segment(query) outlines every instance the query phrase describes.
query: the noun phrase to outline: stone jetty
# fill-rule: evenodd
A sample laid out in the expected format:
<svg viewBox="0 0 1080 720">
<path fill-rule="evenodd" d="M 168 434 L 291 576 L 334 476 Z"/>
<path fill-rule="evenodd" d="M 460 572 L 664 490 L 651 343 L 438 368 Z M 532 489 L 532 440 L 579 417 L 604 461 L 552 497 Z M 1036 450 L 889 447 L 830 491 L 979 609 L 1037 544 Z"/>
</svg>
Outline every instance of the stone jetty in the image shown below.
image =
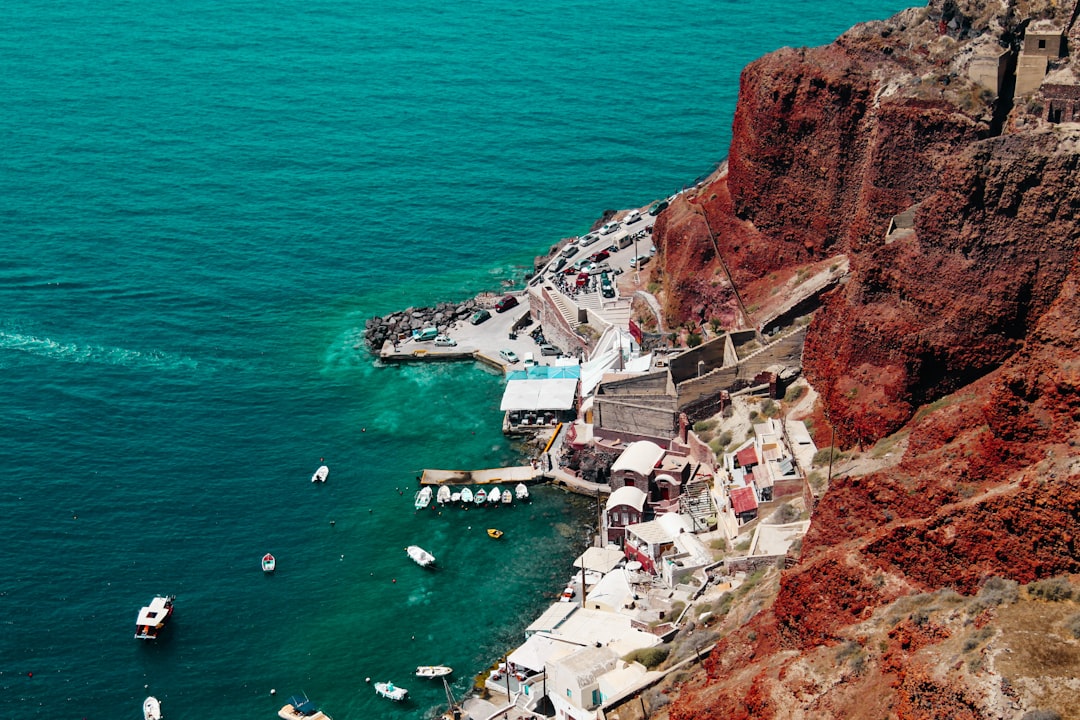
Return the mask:
<svg viewBox="0 0 1080 720">
<path fill-rule="evenodd" d="M 412 307 L 381 317 L 370 318 L 365 325 L 365 339 L 369 349 L 374 353 L 379 353 L 386 341 L 402 341 L 410 337 L 413 330 L 419 330 L 429 327 L 436 327 L 441 333 L 446 331 L 458 321 L 466 321 L 478 309 L 492 307 L 498 296 L 486 293 L 459 303 L 442 302 L 432 307 Z"/>
</svg>

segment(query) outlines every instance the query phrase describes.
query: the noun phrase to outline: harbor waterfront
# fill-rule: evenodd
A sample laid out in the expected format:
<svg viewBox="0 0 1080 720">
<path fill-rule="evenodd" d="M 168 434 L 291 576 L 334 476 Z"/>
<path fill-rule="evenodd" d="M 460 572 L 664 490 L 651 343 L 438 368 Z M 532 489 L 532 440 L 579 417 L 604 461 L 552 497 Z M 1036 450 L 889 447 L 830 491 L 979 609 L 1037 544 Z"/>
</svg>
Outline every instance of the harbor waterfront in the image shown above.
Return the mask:
<svg viewBox="0 0 1080 720">
<path fill-rule="evenodd" d="M 0 689 L 22 718 L 110 718 L 136 716 L 148 695 L 159 699 L 165 718 L 217 713 L 272 719 L 291 696 L 303 695 L 336 720 L 430 716 L 446 704 L 442 685 L 412 678 L 418 664 L 454 666 L 452 692 L 462 697 L 474 676 L 521 643 L 528 622 L 557 600 L 587 540 L 596 502 L 545 484 L 530 485 L 530 503 L 448 512 L 414 509 L 415 476 L 425 468 L 518 467 L 529 455 L 501 432 L 502 370 L 478 362 L 394 363 L 370 355 L 362 344 L 363 323 L 372 315 L 499 291 L 560 239 L 584 232 L 605 208 L 647 203 L 693 182 L 725 154 L 741 66 L 777 46 L 826 43 L 853 22 L 888 15 L 907 3 L 858 1 L 741 7 L 733 14 L 709 2 L 632 8 L 558 1 L 531 8 L 501 3 L 378 5 L 286 0 L 267 7 L 239 1 L 60 4 L 31 0 L 10 6 L 0 44 L 6 149 L 0 168 L 0 389 L 4 579 L 0 583 Z M 132 639 L 139 609 L 156 596 L 175 596 L 175 612 L 157 640 Z M 378 696 L 366 679 L 406 684 L 410 700 L 396 704 Z M 418 567 L 403 550 L 416 543 L 438 557 L 438 570 Z M 323 463 L 331 470 L 324 484 L 310 481 Z M 272 574 L 260 565 L 268 552 L 276 559 Z"/>
</svg>

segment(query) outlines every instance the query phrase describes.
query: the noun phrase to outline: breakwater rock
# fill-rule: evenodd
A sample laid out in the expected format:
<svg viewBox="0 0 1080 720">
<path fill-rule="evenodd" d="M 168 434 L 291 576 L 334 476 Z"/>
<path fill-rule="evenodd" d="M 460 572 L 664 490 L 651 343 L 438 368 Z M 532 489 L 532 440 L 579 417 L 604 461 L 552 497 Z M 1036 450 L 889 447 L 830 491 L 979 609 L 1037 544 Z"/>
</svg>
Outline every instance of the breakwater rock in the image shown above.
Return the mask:
<svg viewBox="0 0 1080 720">
<path fill-rule="evenodd" d="M 412 331 L 435 326 L 442 334 L 458 322 L 465 321 L 478 309 L 491 307 L 497 297 L 492 294 L 482 294 L 474 298 L 458 303 L 443 302 L 431 307 L 411 307 L 383 316 L 372 317 L 365 324 L 364 338 L 370 351 L 377 353 L 381 350 L 386 341 L 404 340 L 410 336 Z"/>
</svg>

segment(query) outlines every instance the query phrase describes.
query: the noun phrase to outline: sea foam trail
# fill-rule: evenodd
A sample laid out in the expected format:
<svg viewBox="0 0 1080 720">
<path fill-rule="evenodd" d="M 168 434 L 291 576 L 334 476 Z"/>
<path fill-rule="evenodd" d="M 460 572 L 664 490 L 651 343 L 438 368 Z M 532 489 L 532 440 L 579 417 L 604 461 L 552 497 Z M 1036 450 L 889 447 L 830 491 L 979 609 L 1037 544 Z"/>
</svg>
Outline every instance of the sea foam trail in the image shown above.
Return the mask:
<svg viewBox="0 0 1080 720">
<path fill-rule="evenodd" d="M 195 359 L 158 350 L 143 351 L 117 347 L 59 341 L 50 338 L 0 330 L 0 351 L 14 351 L 54 360 L 84 364 L 88 363 L 130 367 L 141 367 L 165 370 L 196 370 L 201 364 Z M 3 353 L 0 353 L 0 366 L 3 366 Z"/>
</svg>

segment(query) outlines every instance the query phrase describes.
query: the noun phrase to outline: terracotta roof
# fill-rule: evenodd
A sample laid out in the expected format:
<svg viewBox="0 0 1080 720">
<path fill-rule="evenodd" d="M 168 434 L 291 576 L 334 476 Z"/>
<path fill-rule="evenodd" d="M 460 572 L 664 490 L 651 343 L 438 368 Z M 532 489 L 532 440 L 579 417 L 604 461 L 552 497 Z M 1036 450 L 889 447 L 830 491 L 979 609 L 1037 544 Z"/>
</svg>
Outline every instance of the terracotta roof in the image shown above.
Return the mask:
<svg viewBox="0 0 1080 720">
<path fill-rule="evenodd" d="M 757 454 L 756 449 L 752 444 L 737 453 L 736 458 L 741 467 L 747 467 L 758 464 L 759 460 Z"/>
<path fill-rule="evenodd" d="M 730 494 L 733 509 L 736 514 L 741 514 L 752 511 L 757 509 L 758 505 L 753 489 L 749 487 L 733 489 Z"/>
</svg>

